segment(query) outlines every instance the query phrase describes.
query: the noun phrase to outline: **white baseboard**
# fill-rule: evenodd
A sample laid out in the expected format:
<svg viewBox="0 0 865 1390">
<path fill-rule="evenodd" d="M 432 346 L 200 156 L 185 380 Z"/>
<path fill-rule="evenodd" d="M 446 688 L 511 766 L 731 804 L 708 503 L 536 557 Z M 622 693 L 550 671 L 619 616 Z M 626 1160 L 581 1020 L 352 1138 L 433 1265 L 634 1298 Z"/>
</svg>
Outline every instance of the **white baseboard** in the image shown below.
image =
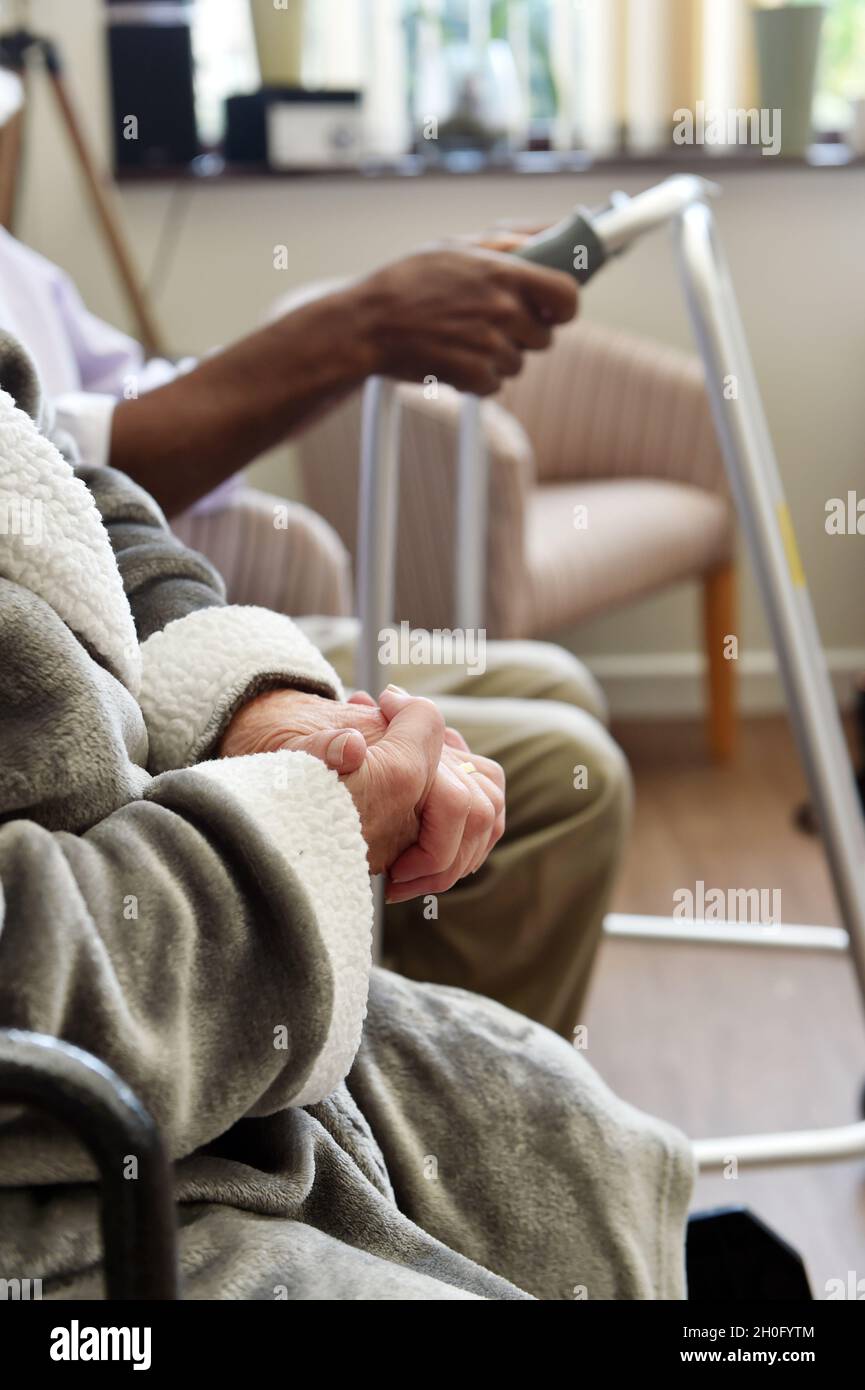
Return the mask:
<svg viewBox="0 0 865 1390">
<path fill-rule="evenodd" d="M 702 656 L 694 651 L 644 654 L 580 655 L 604 688 L 614 717 L 633 719 L 699 718 L 705 709 L 704 664 Z M 784 712 L 785 703 L 774 654 L 771 650 L 744 652 L 736 661 L 739 680 L 739 708 L 743 715 L 763 715 Z M 844 709 L 850 705 L 855 680 L 865 672 L 865 649 L 838 648 L 826 650 L 825 656 L 838 701 Z"/>
</svg>

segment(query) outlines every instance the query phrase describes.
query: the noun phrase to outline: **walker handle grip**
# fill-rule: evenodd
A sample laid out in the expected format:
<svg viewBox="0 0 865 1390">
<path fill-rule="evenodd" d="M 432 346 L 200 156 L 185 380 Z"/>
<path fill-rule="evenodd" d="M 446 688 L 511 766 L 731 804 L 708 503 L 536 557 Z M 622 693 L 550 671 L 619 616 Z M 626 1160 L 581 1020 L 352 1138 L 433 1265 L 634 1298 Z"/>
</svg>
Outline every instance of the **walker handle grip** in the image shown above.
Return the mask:
<svg viewBox="0 0 865 1390">
<path fill-rule="evenodd" d="M 625 249 L 642 235 L 676 218 L 694 203 L 706 201 L 720 192 L 719 186 L 697 175 L 681 174 L 672 176 L 659 184 L 632 197 L 622 193 L 614 194 L 608 207 L 589 213 L 585 208 L 577 208 L 559 223 L 529 240 L 515 254 L 524 259 L 570 274 L 584 285 L 610 257 Z"/>
<path fill-rule="evenodd" d="M 606 261 L 607 253 L 590 220 L 582 209 L 578 209 L 561 222 L 530 239 L 513 254 L 524 260 L 569 274 L 584 285 Z"/>
</svg>

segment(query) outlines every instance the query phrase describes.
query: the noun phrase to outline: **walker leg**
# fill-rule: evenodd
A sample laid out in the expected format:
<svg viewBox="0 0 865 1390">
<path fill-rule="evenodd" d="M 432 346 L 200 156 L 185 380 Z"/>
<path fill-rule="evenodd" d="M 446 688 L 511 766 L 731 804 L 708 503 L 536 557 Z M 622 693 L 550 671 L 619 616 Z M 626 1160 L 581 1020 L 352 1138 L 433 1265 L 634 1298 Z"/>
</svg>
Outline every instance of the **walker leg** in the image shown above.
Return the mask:
<svg viewBox="0 0 865 1390">
<path fill-rule="evenodd" d="M 742 529 L 761 590 L 800 755 L 821 826 L 837 899 L 848 936 L 861 999 L 865 1006 L 865 823 L 789 512 L 735 296 L 708 205 L 692 204 L 675 222 L 679 265 L 691 319 L 704 363 L 708 393 Z"/>
<path fill-rule="evenodd" d="M 359 489 L 358 564 L 357 587 L 361 634 L 358 648 L 356 677 L 359 688 L 368 689 L 375 697 L 380 691 L 380 666 L 379 655 L 382 631 L 394 620 L 396 549 L 399 497 L 399 400 L 395 383 L 376 376 L 368 381 L 364 392 Z"/>
<path fill-rule="evenodd" d="M 393 621 L 399 490 L 399 402 L 396 384 L 379 377 L 368 380 L 364 395 L 359 490 L 358 572 L 357 579 L 360 631 L 356 667 L 357 686 L 377 696 L 383 686 L 379 655 L 383 630 Z M 372 954 L 374 962 L 381 960 L 384 910 L 384 882 L 380 876 L 373 883 L 374 916 Z"/>
<path fill-rule="evenodd" d="M 482 629 L 485 618 L 489 461 L 483 434 L 482 402 L 475 396 L 466 396 L 462 403 L 459 428 L 456 545 L 456 622 L 465 631 Z"/>
<path fill-rule="evenodd" d="M 704 636 L 707 668 L 708 728 L 709 750 L 714 761 L 720 764 L 728 763 L 735 754 L 737 735 L 736 693 L 736 663 L 725 649 L 730 636 L 736 634 L 736 571 L 731 563 L 707 573 L 703 582 L 703 602 Z"/>
</svg>

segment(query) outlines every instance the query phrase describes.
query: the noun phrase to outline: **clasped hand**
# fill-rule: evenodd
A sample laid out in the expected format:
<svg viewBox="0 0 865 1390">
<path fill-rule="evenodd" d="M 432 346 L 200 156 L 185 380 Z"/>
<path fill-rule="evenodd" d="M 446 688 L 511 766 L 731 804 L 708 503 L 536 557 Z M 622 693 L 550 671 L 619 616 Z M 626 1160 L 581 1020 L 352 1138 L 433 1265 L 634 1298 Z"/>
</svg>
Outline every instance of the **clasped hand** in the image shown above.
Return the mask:
<svg viewBox="0 0 865 1390">
<path fill-rule="evenodd" d="M 376 703 L 366 692 L 357 692 L 345 703 L 290 689 L 267 691 L 245 704 L 235 715 L 220 744 L 219 755 L 231 757 L 290 749 L 308 752 L 335 770 L 354 799 L 368 851 L 370 871 L 388 875 L 387 899 L 393 903 L 422 895 L 443 893 L 462 878 L 480 868 L 505 828 L 504 772 L 495 761 L 472 754 L 459 732 L 445 726 L 442 714 L 432 702 L 389 685 Z"/>
</svg>

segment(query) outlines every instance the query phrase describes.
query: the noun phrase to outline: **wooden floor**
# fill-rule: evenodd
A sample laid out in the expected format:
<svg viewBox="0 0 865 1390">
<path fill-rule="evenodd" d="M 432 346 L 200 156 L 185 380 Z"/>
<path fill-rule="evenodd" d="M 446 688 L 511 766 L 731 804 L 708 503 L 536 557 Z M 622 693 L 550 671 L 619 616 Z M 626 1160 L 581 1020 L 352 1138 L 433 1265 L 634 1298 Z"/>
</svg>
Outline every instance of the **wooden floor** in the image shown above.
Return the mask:
<svg viewBox="0 0 865 1390">
<path fill-rule="evenodd" d="M 676 1123 L 694 1137 L 846 1123 L 858 1119 L 865 1074 L 865 1017 L 847 958 L 813 953 L 607 941 L 602 948 L 588 1010 L 589 1058 L 612 1087 L 630 1101 Z M 707 762 L 700 728 L 677 724 L 621 725 L 613 730 L 632 764 L 636 791 L 634 831 L 614 907 L 617 911 L 672 915 L 676 889 L 695 889 L 697 879 L 709 887 L 780 889 L 783 920 L 788 923 L 836 924 L 838 917 L 819 841 L 795 830 L 790 813 L 804 795 L 803 781 L 784 720 L 748 721 L 736 763 L 721 771 Z M 746 1204 L 795 1246 L 806 1260 L 815 1298 L 824 1298 L 827 1279 L 865 1276 L 865 1162 L 742 1173 L 735 1180 L 699 1179 L 694 1208 Z"/>
</svg>

